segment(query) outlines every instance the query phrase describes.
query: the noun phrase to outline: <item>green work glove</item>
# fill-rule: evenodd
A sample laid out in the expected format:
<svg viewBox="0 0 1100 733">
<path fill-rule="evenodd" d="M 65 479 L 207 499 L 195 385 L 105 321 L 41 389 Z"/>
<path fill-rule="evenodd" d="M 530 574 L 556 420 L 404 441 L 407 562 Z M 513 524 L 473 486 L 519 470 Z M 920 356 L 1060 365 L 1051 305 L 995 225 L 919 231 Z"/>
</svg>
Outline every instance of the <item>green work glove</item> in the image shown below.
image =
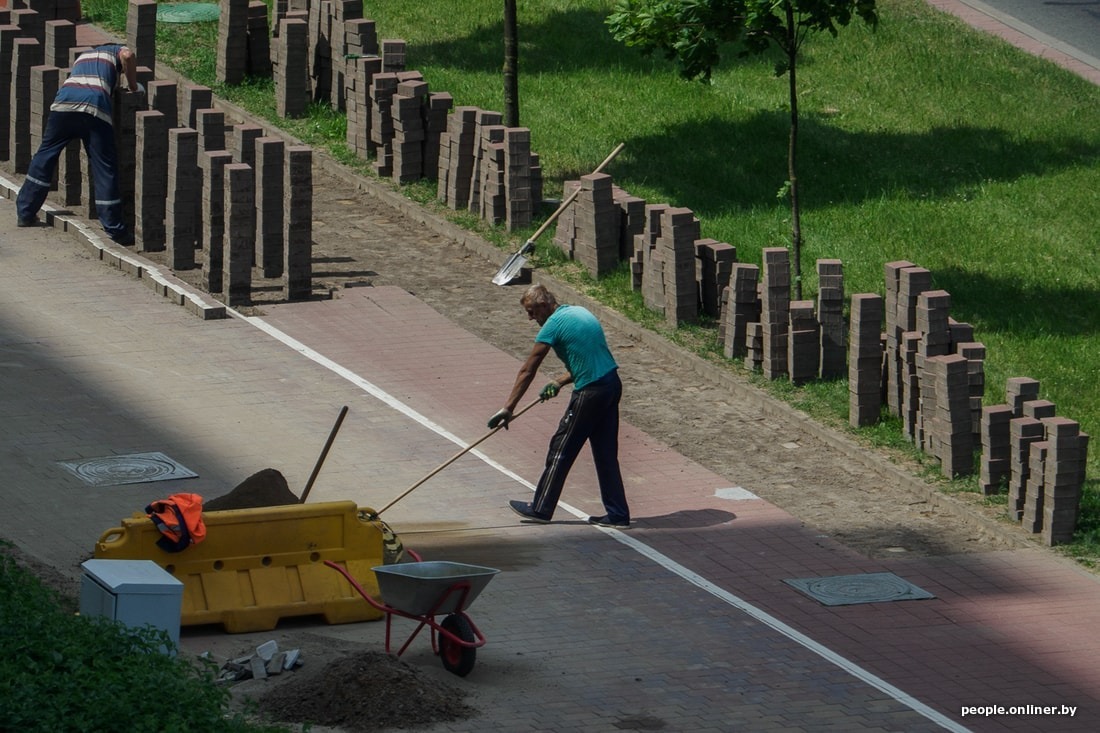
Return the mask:
<svg viewBox="0 0 1100 733">
<path fill-rule="evenodd" d="M 511 420 L 513 416 L 511 410 L 504 408 L 493 415 L 488 422 L 488 426 L 491 430 L 503 425 L 504 429 L 508 429 L 508 424 Z"/>
<path fill-rule="evenodd" d="M 559 392 L 561 387 L 557 382 L 552 381 L 543 387 L 539 394 L 540 400 L 544 401 L 555 397 Z"/>
</svg>

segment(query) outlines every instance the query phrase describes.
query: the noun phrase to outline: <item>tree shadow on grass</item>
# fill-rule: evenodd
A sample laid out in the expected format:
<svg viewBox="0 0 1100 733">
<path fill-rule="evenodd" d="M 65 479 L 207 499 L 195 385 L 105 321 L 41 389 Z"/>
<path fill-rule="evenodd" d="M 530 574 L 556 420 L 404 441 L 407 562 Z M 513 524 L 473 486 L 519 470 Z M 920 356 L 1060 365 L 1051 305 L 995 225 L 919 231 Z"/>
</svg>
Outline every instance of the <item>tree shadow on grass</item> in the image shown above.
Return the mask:
<svg viewBox="0 0 1100 733">
<path fill-rule="evenodd" d="M 950 267 L 936 269 L 934 275 L 935 287 L 951 293 L 953 313 L 981 313 L 982 330 L 1021 334 L 1040 334 L 1056 336 L 1090 335 L 1100 331 L 1100 321 L 1094 316 L 1099 299 L 1096 290 L 1084 287 L 1062 286 L 1052 283 L 1032 284 L 1013 278 L 1000 278 L 976 271 Z M 975 334 L 979 342 L 982 334 Z M 965 320 L 956 314 L 957 320 Z"/>
<path fill-rule="evenodd" d="M 916 133 L 846 131 L 835 126 L 822 116 L 804 115 L 800 121 L 798 168 L 803 210 L 855 204 L 887 195 L 917 199 L 954 199 L 967 196 L 989 181 L 1005 182 L 1100 162 L 1100 146 L 1084 138 L 1020 141 L 1012 132 L 991 127 L 961 126 Z M 616 162 L 616 183 L 629 191 L 631 180 L 644 181 L 664 192 L 670 202 L 691 207 L 699 217 L 708 218 L 775 204 L 778 191 L 787 178 L 787 149 L 790 121 L 786 111 L 760 111 L 741 121 L 718 118 L 692 120 L 666 128 L 658 134 L 627 139 L 630 157 Z M 696 144 L 670 144 L 670 140 L 700 141 Z"/>
</svg>

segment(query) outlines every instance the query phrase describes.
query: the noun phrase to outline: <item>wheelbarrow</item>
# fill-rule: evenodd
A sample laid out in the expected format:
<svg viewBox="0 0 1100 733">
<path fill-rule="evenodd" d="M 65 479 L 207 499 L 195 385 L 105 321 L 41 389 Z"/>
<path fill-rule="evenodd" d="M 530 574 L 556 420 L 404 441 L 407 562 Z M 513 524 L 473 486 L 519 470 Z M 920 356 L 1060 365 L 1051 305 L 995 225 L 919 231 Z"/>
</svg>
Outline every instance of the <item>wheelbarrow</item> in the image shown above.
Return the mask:
<svg viewBox="0 0 1100 733">
<path fill-rule="evenodd" d="M 485 637 L 465 611 L 499 570 L 487 567 L 444 561 L 422 561 L 381 566 L 372 568 L 376 575 L 381 597 L 381 602 L 369 595 L 345 568 L 326 560 L 324 564 L 340 572 L 356 591 L 370 604 L 386 614 L 386 652 L 391 653 L 391 622 L 394 615 L 420 622 L 397 652 L 399 658 L 426 625 L 431 629 L 432 652 L 439 656 L 446 670 L 461 677 L 468 675 L 476 663 L 476 649 L 486 644 Z M 435 621 L 437 616 L 444 616 L 442 622 Z"/>
</svg>

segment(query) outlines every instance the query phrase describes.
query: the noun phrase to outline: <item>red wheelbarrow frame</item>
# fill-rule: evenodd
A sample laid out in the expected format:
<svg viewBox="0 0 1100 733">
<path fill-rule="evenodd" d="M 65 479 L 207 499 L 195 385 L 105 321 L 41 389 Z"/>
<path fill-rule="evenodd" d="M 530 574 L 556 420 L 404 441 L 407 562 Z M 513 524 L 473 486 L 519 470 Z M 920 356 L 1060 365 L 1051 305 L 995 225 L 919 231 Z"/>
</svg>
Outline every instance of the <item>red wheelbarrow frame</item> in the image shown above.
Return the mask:
<svg viewBox="0 0 1100 733">
<path fill-rule="evenodd" d="M 464 611 L 471 584 L 469 580 L 459 581 L 449 586 L 439 599 L 426 614 L 421 615 L 411 614 L 375 599 L 354 579 L 346 569 L 332 561 L 324 560 L 325 565 L 339 572 L 360 595 L 371 605 L 384 613 L 386 617 L 386 636 L 385 647 L 387 654 L 391 653 L 391 622 L 394 615 L 420 622 L 396 654 L 399 658 L 426 625 L 431 629 L 431 641 L 433 653 L 441 656 L 440 645 L 437 640 L 437 634 L 460 647 L 474 649 L 486 645 L 486 638 L 470 617 Z M 456 611 L 446 615 L 462 617 L 475 637 L 473 641 L 461 638 L 435 621 L 435 617 L 441 614 L 437 612 L 455 592 L 459 594 Z M 445 666 L 452 671 L 445 659 Z"/>
</svg>

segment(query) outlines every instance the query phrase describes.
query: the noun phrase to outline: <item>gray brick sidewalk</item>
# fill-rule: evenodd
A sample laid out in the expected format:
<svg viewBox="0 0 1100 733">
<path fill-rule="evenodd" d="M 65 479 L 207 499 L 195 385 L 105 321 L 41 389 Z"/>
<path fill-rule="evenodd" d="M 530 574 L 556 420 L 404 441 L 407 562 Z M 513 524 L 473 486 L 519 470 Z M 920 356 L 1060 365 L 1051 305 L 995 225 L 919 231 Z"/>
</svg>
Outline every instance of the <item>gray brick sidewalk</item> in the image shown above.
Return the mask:
<svg viewBox="0 0 1100 733">
<path fill-rule="evenodd" d="M 540 406 L 389 510 L 387 518 L 408 544 L 430 558 L 477 562 L 504 570 L 470 611 L 489 639 L 470 678 L 446 680 L 471 692 L 481 716 L 435 730 L 606 730 L 664 728 L 682 730 L 1092 730 L 1100 704 L 1094 628 L 1100 619 L 1100 583 L 1043 551 L 1019 550 L 940 559 L 869 560 L 812 532 L 767 502 L 734 492 L 730 480 L 713 474 L 626 425 L 621 453 L 638 527 L 626 534 L 589 527 L 581 519 L 599 506 L 590 469 L 582 457 L 555 525 L 518 525 L 504 504 L 530 490 L 562 403 Z M 4 365 L 1 535 L 72 575 L 101 532 L 157 496 L 181 489 L 216 496 L 261 467 L 281 469 L 295 489 L 302 486 L 341 404 L 351 409 L 310 500 L 348 499 L 379 507 L 456 451 L 455 441 L 478 438 L 519 363 L 479 340 L 396 288 L 354 288 L 334 301 L 269 306 L 263 318 L 204 321 L 156 296 L 129 276 L 95 262 L 72 238 L 50 228 L 13 229 L 10 202 L 0 200 L 0 364 Z M 158 449 L 200 475 L 184 481 L 89 489 L 56 465 L 60 460 Z M 791 588 L 783 580 L 892 571 L 936 596 L 931 600 L 826 607 Z M 1075 718 L 1005 715 L 961 719 L 963 705 L 1078 706 Z M 380 647 L 382 624 L 310 628 L 316 639 L 353 636 Z M 434 675 L 449 677 L 420 641 L 402 658 Z M 216 643 L 207 633 L 183 636 L 189 649 Z"/>
</svg>

